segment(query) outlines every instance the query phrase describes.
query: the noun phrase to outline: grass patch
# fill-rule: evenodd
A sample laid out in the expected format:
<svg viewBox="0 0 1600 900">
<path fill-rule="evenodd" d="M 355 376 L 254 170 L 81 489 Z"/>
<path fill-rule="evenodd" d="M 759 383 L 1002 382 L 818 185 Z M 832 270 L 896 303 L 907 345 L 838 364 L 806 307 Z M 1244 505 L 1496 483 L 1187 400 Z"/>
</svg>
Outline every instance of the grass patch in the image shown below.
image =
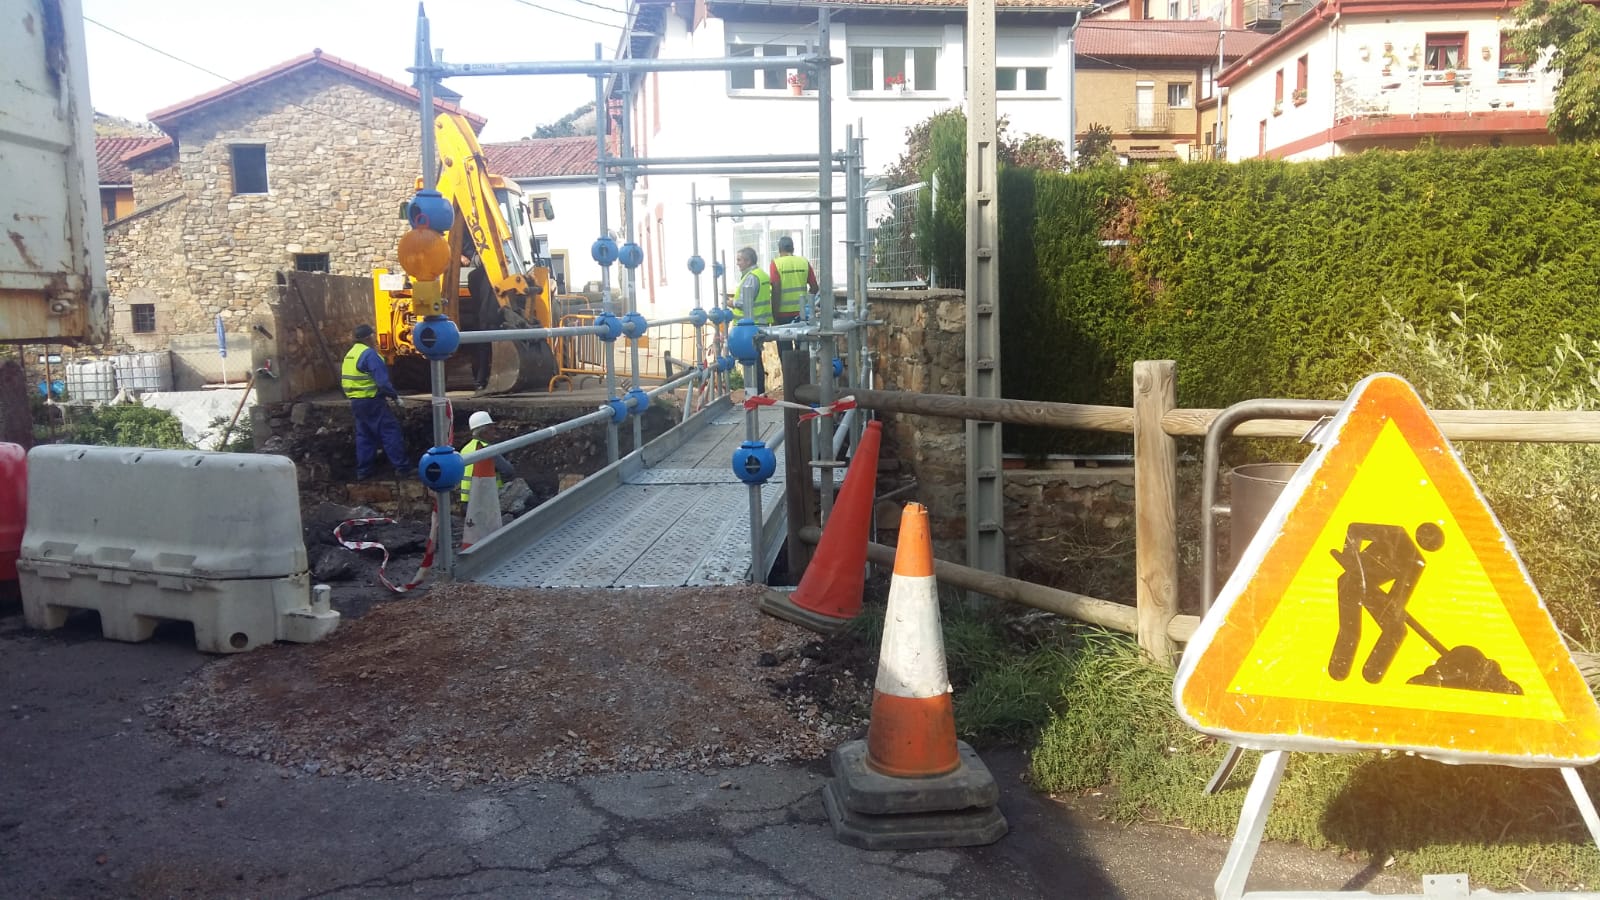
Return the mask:
<svg viewBox="0 0 1600 900">
<path fill-rule="evenodd" d="M 1415 873 L 1469 871 L 1476 884 L 1549 890 L 1586 890 L 1600 883 L 1600 852 L 1592 845 L 1558 771 L 1484 766 L 1450 766 L 1399 753 L 1372 752 L 1351 754 L 1292 754 L 1266 826 L 1267 839 L 1300 843 L 1315 849 L 1351 850 L 1395 861 Z M 1140 659 L 1135 641 L 1123 635 L 1085 631 L 1068 655 L 1055 716 L 1041 730 L 1031 763 L 1035 785 L 1049 792 L 1077 792 L 1109 785 L 1113 788 L 1112 814 L 1126 821 L 1152 818 L 1215 834 L 1232 834 L 1259 753 L 1247 753 L 1225 791 L 1208 796 L 1202 789 L 1224 754 L 1223 744 L 1189 730 L 1177 716 L 1171 701 L 1172 674 Z M 1584 777 L 1593 792 L 1600 781 L 1590 769 Z"/>
</svg>

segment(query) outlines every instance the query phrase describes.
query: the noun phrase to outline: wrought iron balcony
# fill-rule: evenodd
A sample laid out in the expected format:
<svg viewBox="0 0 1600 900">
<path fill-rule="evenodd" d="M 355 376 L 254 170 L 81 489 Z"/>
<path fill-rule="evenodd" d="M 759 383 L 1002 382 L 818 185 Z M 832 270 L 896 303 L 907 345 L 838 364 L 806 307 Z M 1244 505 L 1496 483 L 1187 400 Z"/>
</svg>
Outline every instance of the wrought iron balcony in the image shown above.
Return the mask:
<svg viewBox="0 0 1600 900">
<path fill-rule="evenodd" d="M 1165 103 L 1152 103 L 1148 104 L 1135 104 L 1128 109 L 1126 130 L 1131 133 L 1166 133 L 1170 131 L 1172 120 L 1172 109 Z"/>
</svg>

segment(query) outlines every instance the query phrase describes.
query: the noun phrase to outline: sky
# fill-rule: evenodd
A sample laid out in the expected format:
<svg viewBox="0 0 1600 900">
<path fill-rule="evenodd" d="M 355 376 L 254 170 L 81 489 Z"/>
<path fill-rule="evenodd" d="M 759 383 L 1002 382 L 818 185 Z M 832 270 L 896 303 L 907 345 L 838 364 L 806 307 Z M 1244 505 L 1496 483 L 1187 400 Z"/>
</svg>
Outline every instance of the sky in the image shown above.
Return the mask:
<svg viewBox="0 0 1600 900">
<path fill-rule="evenodd" d="M 417 1 L 409 0 L 83 0 L 92 106 L 99 112 L 142 121 L 152 112 L 207 92 L 317 49 L 408 84 L 414 55 Z M 427 5 L 433 47 L 450 63 L 592 60 L 596 41 L 610 57 L 620 37 L 627 0 L 430 0 Z M 478 76 L 448 79 L 444 84 L 463 95 L 462 106 L 489 119 L 481 137 L 485 141 L 513 141 L 593 100 L 594 80 L 583 76 Z"/>
</svg>

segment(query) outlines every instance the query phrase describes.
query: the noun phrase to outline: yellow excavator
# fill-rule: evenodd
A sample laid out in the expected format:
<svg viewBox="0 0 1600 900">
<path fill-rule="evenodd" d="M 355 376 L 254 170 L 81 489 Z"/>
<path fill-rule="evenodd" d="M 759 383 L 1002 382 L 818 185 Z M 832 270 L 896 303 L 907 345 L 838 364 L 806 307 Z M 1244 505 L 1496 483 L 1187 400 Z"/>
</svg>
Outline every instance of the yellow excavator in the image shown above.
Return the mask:
<svg viewBox="0 0 1600 900">
<path fill-rule="evenodd" d="M 551 272 L 547 261 L 539 258 L 533 222 L 554 218 L 547 199 L 531 207 L 516 184 L 490 172 L 485 157 L 468 120 L 454 113 L 440 113 L 434 123 L 439 165 L 436 190 L 454 205 L 454 225 L 447 234 L 451 250 L 451 263 L 440 279 L 447 315 L 463 330 L 551 327 L 553 321 Z M 403 273 L 376 268 L 373 278 L 377 348 L 393 371 L 397 386 L 414 387 L 428 383 L 426 358 L 412 345 L 412 327 L 423 314 L 414 307 L 410 279 Z M 475 363 L 473 378 L 481 393 L 547 391 L 560 372 L 557 356 L 548 341 L 494 341 L 487 372 Z M 456 357 L 471 360 L 478 348 L 467 344 Z M 444 285 L 457 285 L 456 291 L 444 290 Z M 463 255 L 472 265 L 463 268 Z"/>
</svg>

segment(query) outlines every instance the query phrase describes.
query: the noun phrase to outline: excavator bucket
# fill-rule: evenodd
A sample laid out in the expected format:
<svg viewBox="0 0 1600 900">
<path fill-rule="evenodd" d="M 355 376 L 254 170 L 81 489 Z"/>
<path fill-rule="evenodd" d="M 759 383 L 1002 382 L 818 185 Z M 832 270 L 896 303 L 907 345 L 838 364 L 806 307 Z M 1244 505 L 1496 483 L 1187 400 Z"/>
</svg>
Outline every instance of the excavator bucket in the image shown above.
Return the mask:
<svg viewBox="0 0 1600 900">
<path fill-rule="evenodd" d="M 559 366 L 548 341 L 497 341 L 492 344 L 491 370 L 484 394 L 495 394 L 548 391 L 551 380 L 559 373 Z"/>
</svg>

